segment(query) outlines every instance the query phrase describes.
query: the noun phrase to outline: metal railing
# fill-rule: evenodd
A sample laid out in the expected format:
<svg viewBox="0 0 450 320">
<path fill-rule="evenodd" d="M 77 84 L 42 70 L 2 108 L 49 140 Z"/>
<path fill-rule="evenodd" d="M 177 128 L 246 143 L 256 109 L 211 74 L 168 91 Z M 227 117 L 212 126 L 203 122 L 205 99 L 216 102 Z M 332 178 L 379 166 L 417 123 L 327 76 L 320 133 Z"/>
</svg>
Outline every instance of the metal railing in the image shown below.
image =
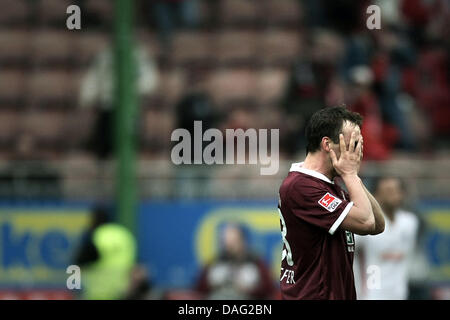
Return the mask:
<svg viewBox="0 0 450 320">
<path fill-rule="evenodd" d="M 276 197 L 280 185 L 293 161 L 280 161 L 277 175 L 265 176 L 260 174 L 260 167 L 256 165 L 192 165 L 176 166 L 169 160 L 139 160 L 136 166 L 139 197 L 143 199 L 212 198 L 241 199 L 259 199 Z M 65 160 L 46 162 L 0 162 L 0 198 L 4 200 L 36 198 L 60 198 L 68 200 L 90 200 L 113 199 L 115 187 L 114 183 L 115 161 L 98 162 L 93 160 Z M 417 158 L 402 158 L 381 162 L 364 162 L 360 175 L 369 182 L 371 178 L 382 175 L 399 176 L 404 180 L 411 197 L 450 199 L 450 156 L 430 160 Z"/>
</svg>

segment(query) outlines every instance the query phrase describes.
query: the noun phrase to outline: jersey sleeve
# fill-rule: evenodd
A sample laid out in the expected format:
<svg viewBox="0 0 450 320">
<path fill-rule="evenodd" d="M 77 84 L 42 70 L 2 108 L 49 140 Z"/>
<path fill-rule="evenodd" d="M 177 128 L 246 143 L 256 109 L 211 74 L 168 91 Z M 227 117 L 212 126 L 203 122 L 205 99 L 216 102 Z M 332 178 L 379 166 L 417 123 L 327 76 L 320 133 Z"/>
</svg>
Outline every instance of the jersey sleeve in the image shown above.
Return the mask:
<svg viewBox="0 0 450 320">
<path fill-rule="evenodd" d="M 292 211 L 295 216 L 311 224 L 324 229 L 328 231 L 332 236 L 347 215 L 352 207 L 354 203 L 337 196 L 333 191 L 313 185 L 306 185 L 299 183 L 293 185 L 290 191 L 290 198 Z"/>
</svg>

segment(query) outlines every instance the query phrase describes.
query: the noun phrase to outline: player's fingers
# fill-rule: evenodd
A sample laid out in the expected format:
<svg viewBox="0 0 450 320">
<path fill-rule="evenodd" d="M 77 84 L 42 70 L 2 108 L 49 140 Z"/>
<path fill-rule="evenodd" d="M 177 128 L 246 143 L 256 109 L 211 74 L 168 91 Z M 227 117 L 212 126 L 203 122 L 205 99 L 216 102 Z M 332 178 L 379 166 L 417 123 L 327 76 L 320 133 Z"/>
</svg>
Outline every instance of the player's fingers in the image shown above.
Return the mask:
<svg viewBox="0 0 450 320">
<path fill-rule="evenodd" d="M 349 152 L 354 152 L 355 148 L 355 131 L 352 131 L 350 139 L 349 148 Z"/>
<path fill-rule="evenodd" d="M 330 155 L 332 162 L 333 165 L 337 164 L 338 161 L 335 153 L 334 150 L 330 149 Z"/>
<path fill-rule="evenodd" d="M 340 146 L 340 150 L 342 155 L 345 151 L 347 151 L 346 145 L 345 143 L 343 134 L 340 134 L 339 136 L 340 142 L 339 140 Z"/>
<path fill-rule="evenodd" d="M 361 154 L 362 146 L 361 139 L 358 139 L 357 141 L 357 145 L 355 151 L 355 152 L 360 158 Z"/>
<path fill-rule="evenodd" d="M 362 137 L 361 137 L 360 141 L 361 145 L 361 160 L 363 157 L 363 153 L 364 145 L 364 141 Z"/>
</svg>

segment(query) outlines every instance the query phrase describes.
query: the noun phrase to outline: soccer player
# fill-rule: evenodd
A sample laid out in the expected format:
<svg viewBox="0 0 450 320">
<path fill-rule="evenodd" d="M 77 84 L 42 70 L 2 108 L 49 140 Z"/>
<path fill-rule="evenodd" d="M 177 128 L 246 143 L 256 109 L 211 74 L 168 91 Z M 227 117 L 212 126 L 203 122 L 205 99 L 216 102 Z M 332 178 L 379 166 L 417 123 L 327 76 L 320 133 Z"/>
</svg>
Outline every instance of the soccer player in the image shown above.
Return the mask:
<svg viewBox="0 0 450 320">
<path fill-rule="evenodd" d="M 355 256 L 355 278 L 358 295 L 358 299 L 369 300 L 405 300 L 408 296 L 408 275 L 418 235 L 419 220 L 416 215 L 401 208 L 404 195 L 404 188 L 399 178 L 393 177 L 381 177 L 376 180 L 373 187 L 374 196 L 379 202 L 386 216 L 386 229 L 384 233 L 373 237 L 356 237 L 357 245 Z M 370 276 L 380 283 L 374 283 L 367 277 Z M 374 272 L 380 272 L 376 276 Z"/>
<path fill-rule="evenodd" d="M 363 156 L 363 138 L 361 134 L 362 117 L 358 114 L 350 111 L 343 107 L 335 107 L 321 109 L 311 117 L 306 128 L 307 154 L 305 162 L 292 164 L 290 171 L 280 187 L 279 196 L 279 207 L 281 231 L 283 240 L 283 246 L 280 281 L 282 299 L 356 299 L 356 294 L 352 267 L 355 245 L 353 233 L 362 235 L 382 233 L 384 229 L 384 219 L 382 211 L 376 200 L 367 190 L 358 176 L 361 160 Z M 348 193 L 339 185 L 337 180 L 345 183 Z"/>
</svg>

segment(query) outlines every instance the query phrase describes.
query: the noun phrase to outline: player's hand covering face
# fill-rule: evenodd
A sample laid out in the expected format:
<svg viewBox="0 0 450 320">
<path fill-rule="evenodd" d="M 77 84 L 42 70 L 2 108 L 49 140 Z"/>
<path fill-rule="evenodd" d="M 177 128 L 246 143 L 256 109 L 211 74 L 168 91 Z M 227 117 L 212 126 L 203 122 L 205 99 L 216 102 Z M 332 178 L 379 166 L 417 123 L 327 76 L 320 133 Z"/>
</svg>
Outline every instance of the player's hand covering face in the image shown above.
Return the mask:
<svg viewBox="0 0 450 320">
<path fill-rule="evenodd" d="M 353 127 L 349 136 L 348 143 L 341 132 L 339 136 L 339 146 L 330 146 L 330 157 L 334 168 L 337 174 L 341 176 L 350 175 L 357 175 L 359 171 L 361 162 L 363 155 L 363 138 L 360 132 L 359 127 Z M 344 133 L 346 131 L 344 128 Z"/>
</svg>

